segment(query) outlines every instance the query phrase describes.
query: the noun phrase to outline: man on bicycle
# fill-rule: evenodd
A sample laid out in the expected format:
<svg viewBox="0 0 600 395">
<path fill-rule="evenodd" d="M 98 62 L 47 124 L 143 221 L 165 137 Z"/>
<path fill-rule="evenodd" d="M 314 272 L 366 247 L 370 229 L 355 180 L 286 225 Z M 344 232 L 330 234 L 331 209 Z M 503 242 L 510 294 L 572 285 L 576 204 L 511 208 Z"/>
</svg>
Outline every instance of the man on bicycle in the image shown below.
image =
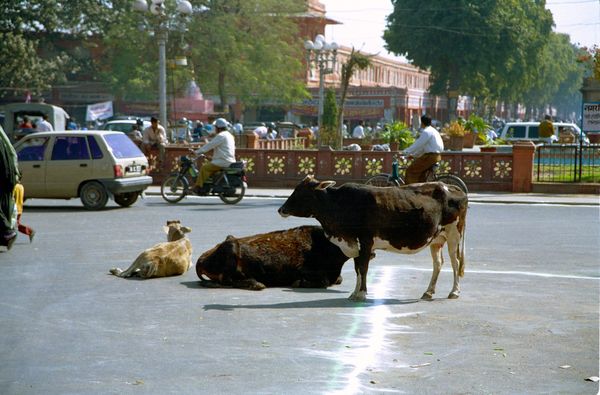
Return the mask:
<svg viewBox="0 0 600 395">
<path fill-rule="evenodd" d="M 404 150 L 404 154 L 409 157 L 414 157 L 413 161 L 407 168 L 405 174 L 406 184 L 426 181 L 426 174 L 428 169 L 441 160 L 441 154 L 444 149 L 443 141 L 439 133 L 435 128 L 431 126 L 431 117 L 424 115 L 420 117 L 422 129 L 420 135 L 417 139 L 411 146 Z"/>
<path fill-rule="evenodd" d="M 195 151 L 195 154 L 203 154 L 209 151 L 213 150 L 213 156 L 211 162 L 203 164 L 199 172 L 193 192 L 198 195 L 206 195 L 207 191 L 204 187 L 205 181 L 213 174 L 224 168 L 228 167 L 235 162 L 235 140 L 233 136 L 228 130 L 228 123 L 224 118 L 219 118 L 214 122 L 214 127 L 216 131 L 216 135 L 206 144 Z"/>
</svg>

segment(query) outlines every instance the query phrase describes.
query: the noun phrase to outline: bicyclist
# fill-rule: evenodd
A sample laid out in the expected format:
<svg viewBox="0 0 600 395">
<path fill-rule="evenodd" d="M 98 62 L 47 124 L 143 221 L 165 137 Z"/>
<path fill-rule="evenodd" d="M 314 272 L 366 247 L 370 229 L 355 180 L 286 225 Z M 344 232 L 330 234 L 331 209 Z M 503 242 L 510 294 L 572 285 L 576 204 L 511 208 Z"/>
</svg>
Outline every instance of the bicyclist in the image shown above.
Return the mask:
<svg viewBox="0 0 600 395">
<path fill-rule="evenodd" d="M 414 157 L 413 161 L 407 168 L 405 174 L 406 184 L 421 182 L 425 182 L 427 170 L 437 162 L 441 161 L 441 154 L 444 149 L 443 141 L 439 133 L 435 128 L 431 126 L 431 118 L 424 114 L 421 118 L 421 131 L 420 135 L 417 139 L 411 146 L 404 150 L 404 154 L 409 157 Z"/>
<path fill-rule="evenodd" d="M 222 118 L 218 118 L 214 124 L 214 130 L 216 130 L 216 135 L 205 145 L 194 151 L 197 154 L 203 154 L 209 151 L 213 150 L 213 156 L 211 162 L 202 164 L 193 191 L 196 195 L 206 195 L 207 191 L 203 187 L 206 180 L 213 174 L 224 168 L 228 167 L 235 162 L 235 140 L 233 136 L 228 130 L 228 122 Z"/>
</svg>

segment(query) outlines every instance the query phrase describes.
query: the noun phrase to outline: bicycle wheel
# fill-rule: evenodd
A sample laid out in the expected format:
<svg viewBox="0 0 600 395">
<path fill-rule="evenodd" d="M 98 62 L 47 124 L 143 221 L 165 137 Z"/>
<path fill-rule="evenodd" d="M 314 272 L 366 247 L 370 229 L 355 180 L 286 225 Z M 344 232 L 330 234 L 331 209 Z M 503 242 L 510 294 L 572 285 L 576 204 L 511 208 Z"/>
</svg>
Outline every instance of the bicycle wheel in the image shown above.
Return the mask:
<svg viewBox="0 0 600 395">
<path fill-rule="evenodd" d="M 382 187 L 398 186 L 404 183 L 402 179 L 396 180 L 391 177 L 391 175 L 385 173 L 381 173 L 368 179 L 365 183 L 367 185 Z"/>
<path fill-rule="evenodd" d="M 440 175 L 436 177 L 436 181 L 439 181 L 444 183 L 448 185 L 453 185 L 458 187 L 466 194 L 468 193 L 468 189 L 466 185 L 463 180 L 458 177 L 454 175 L 448 174 L 443 174 L 445 175 Z"/>
<path fill-rule="evenodd" d="M 187 180 L 182 177 L 178 174 L 172 174 L 165 179 L 161 186 L 161 194 L 164 200 L 170 203 L 176 203 L 183 199 L 186 195 L 188 187 Z"/>
</svg>

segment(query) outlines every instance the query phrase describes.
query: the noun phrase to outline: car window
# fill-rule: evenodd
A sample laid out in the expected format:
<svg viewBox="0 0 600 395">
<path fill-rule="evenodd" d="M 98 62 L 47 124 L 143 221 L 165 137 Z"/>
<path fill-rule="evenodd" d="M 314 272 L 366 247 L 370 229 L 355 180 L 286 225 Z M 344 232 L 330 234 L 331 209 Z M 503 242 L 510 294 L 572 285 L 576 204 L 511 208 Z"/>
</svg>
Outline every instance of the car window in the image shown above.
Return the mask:
<svg viewBox="0 0 600 395">
<path fill-rule="evenodd" d="M 108 134 L 104 136 L 106 142 L 109 148 L 115 157 L 119 159 L 124 158 L 132 158 L 143 157 L 144 155 L 140 150 L 131 140 L 127 135 L 119 133 L 113 134 Z"/>
<path fill-rule="evenodd" d="M 44 160 L 44 153 L 49 139 L 46 137 L 42 138 L 32 138 L 27 140 L 22 143 L 17 154 L 18 158 L 18 161 L 40 161 Z"/>
<path fill-rule="evenodd" d="M 116 131 L 127 132 L 131 131 L 131 129 L 134 124 L 124 123 L 114 123 L 110 124 L 110 123 L 106 125 L 106 130 Z"/>
<path fill-rule="evenodd" d="M 90 158 L 86 138 L 82 136 L 56 136 L 52 152 L 51 160 L 89 160 Z"/>
<path fill-rule="evenodd" d="M 507 138 L 524 138 L 525 136 L 526 130 L 526 126 L 513 126 L 508 128 L 506 135 Z"/>
<path fill-rule="evenodd" d="M 94 136 L 88 136 L 87 138 L 91 153 L 92 158 L 95 159 L 99 159 L 103 158 L 103 153 Z"/>
<path fill-rule="evenodd" d="M 533 139 L 537 139 L 539 136 L 539 128 L 536 124 L 536 126 L 529 126 L 528 135 L 529 138 Z"/>
</svg>

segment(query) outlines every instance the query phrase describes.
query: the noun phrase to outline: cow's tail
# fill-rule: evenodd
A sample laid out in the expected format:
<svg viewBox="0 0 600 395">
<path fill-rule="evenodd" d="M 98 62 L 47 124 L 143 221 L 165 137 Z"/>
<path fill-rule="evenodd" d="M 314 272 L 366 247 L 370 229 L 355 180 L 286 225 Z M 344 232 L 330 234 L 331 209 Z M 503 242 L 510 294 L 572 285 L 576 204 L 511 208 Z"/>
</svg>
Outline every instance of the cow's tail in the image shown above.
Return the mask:
<svg viewBox="0 0 600 395">
<path fill-rule="evenodd" d="M 466 209 L 461 212 L 460 216 L 459 225 L 460 241 L 458 249 L 459 271 L 459 276 L 462 277 L 464 276 L 465 264 L 466 234 L 466 217 L 467 211 Z M 460 223 L 462 225 L 460 228 Z"/>
</svg>

